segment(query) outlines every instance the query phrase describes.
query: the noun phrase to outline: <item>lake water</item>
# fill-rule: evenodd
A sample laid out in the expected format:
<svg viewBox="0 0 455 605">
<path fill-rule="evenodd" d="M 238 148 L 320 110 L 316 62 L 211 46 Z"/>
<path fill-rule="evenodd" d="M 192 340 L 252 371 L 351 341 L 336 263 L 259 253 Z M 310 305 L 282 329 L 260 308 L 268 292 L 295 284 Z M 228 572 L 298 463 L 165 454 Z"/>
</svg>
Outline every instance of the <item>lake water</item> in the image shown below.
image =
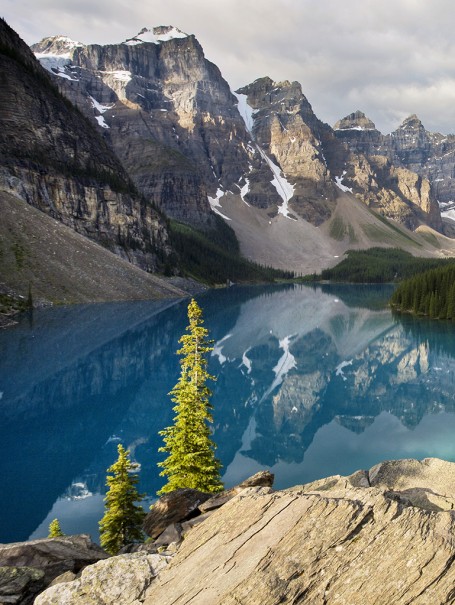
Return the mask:
<svg viewBox="0 0 455 605">
<path fill-rule="evenodd" d="M 217 454 L 222 461 L 225 486 L 230 487 L 263 468 L 275 473 L 277 489 L 335 474 L 348 474 L 386 459 L 435 456 L 455 461 L 455 403 L 454 398 L 455 324 L 394 317 L 381 304 L 391 295 L 391 288 L 365 286 L 281 287 L 235 287 L 198 296 L 215 348 L 208 367 L 218 380 L 212 384 Z M 22 318 L 18 326 L 0 333 L 0 543 L 47 536 L 49 522 L 57 516 L 65 533 L 89 533 L 98 540 L 98 520 L 102 517 L 106 469 L 116 458 L 117 443 L 122 442 L 140 465 L 141 489 L 152 498 L 162 483 L 157 471 L 158 449 L 162 444 L 157 432 L 171 423 L 173 415 L 168 394 L 179 376 L 177 341 L 187 325 L 187 300 L 175 304 L 144 302 L 79 306 L 43 310 Z"/>
</svg>

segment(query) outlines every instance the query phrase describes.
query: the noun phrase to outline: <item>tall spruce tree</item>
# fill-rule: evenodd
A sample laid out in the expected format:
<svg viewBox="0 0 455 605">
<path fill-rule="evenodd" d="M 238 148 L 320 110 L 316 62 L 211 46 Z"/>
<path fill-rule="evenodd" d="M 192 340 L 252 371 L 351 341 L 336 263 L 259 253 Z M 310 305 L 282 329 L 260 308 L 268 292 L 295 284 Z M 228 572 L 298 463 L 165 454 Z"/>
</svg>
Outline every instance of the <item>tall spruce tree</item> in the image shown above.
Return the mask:
<svg viewBox="0 0 455 605">
<path fill-rule="evenodd" d="M 207 354 L 213 350 L 212 341 L 207 339 L 208 331 L 203 325 L 202 310 L 193 298 L 188 307 L 189 324 L 184 335 L 179 340 L 182 346 L 176 353 L 180 356 L 181 374 L 177 383 L 170 393 L 172 401 L 176 404 L 173 409 L 175 413 L 174 424 L 160 432 L 165 444 L 158 451 L 168 453 L 167 458 L 158 465 L 163 469 L 159 476 L 167 476 L 167 482 L 157 494 L 164 494 L 179 488 L 192 488 L 207 492 L 217 492 L 223 489 L 220 474 L 221 465 L 215 456 L 215 445 L 211 438 L 210 424 L 214 422 L 211 414 L 212 406 L 210 402 L 211 392 L 207 385 L 207 380 L 215 380 L 207 371 Z"/>
<path fill-rule="evenodd" d="M 113 465 L 109 467 L 107 472 L 113 474 L 107 476 L 106 484 L 109 488 L 105 498 L 105 513 L 99 524 L 100 529 L 101 545 L 109 554 L 117 554 L 121 547 L 134 542 L 143 540 L 142 523 L 146 513 L 141 507 L 136 505 L 144 496 L 138 493 L 136 486 L 139 480 L 138 475 L 133 472 L 138 466 L 130 460 L 128 451 L 120 444 L 118 448 L 118 459 Z"/>
</svg>

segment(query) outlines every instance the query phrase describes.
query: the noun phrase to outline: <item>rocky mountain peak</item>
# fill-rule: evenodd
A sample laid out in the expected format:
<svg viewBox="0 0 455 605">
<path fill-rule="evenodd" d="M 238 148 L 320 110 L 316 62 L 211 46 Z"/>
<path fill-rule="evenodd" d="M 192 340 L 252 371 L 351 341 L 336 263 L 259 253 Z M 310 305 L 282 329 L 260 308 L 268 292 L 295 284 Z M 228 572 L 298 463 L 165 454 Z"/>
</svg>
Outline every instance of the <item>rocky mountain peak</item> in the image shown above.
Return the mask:
<svg viewBox="0 0 455 605">
<path fill-rule="evenodd" d="M 336 122 L 334 126 L 334 130 L 376 130 L 375 124 L 361 111 L 358 110 Z"/>
<path fill-rule="evenodd" d="M 124 44 L 131 46 L 134 45 L 147 43 L 158 44 L 171 40 L 181 38 L 187 38 L 189 35 L 174 26 L 171 25 L 167 26 L 158 26 L 151 29 L 144 28 L 135 36 L 126 40 Z"/>
<path fill-rule="evenodd" d="M 424 129 L 424 127 L 421 121 L 416 114 L 412 114 L 403 120 L 402 124 L 399 127 L 399 129 Z"/>
<path fill-rule="evenodd" d="M 254 110 L 272 108 L 279 113 L 289 112 L 293 113 L 299 109 L 304 105 L 306 109 L 310 106 L 306 98 L 303 94 L 300 83 L 295 81 L 291 82 L 287 80 L 276 82 L 268 77 L 264 77 L 254 81 L 254 82 L 237 90 L 236 93 L 247 95 L 248 103 Z"/>
<path fill-rule="evenodd" d="M 32 47 L 32 50 L 42 54 L 48 54 L 67 55 L 69 59 L 72 50 L 76 48 L 85 46 L 82 42 L 75 41 L 68 37 L 62 35 L 58 35 L 43 39 Z"/>
</svg>

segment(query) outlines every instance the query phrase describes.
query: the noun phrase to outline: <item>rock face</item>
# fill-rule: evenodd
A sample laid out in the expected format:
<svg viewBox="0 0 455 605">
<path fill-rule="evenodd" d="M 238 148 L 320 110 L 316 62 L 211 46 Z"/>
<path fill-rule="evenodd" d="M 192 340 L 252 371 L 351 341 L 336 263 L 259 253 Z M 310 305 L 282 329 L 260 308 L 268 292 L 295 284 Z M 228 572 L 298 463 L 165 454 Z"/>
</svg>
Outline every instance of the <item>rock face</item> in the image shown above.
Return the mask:
<svg viewBox="0 0 455 605">
<path fill-rule="evenodd" d="M 171 27 L 145 30 L 121 44 L 105 46 L 94 45 L 84 46 L 62 41 L 61 37 L 46 39 L 32 47 L 43 64 L 56 74 L 61 89 L 104 133 L 139 189 L 170 216 L 198 226 L 213 224 L 207 192 L 214 195 L 218 187 L 229 186 L 238 179 L 248 158 L 245 128 L 235 105 L 235 99 L 217 67 L 205 59 L 203 51 L 196 38 Z"/>
<path fill-rule="evenodd" d="M 114 557 L 85 569 L 79 580 L 51 587 L 37 598 L 37 605 L 72 603 L 71 605 L 121 603 L 176 605 L 190 603 L 204 605 L 307 603 L 324 605 L 385 603 L 423 605 L 455 602 L 454 579 L 454 506 L 455 464 L 436 459 L 390 461 L 377 465 L 368 471 L 359 471 L 348 477 L 336 476 L 275 493 L 268 487 L 248 487 L 188 533 L 173 560 L 144 553 Z"/>
<path fill-rule="evenodd" d="M 380 175 L 364 156 L 342 144 L 332 129 L 317 119 L 298 82 L 275 82 L 265 76 L 232 94 L 217 67 L 207 60 L 196 38 L 171 27 L 161 27 L 143 31 L 121 44 L 105 46 L 79 44 L 62 37 L 46 38 L 32 48 L 42 63 L 53 75 L 60 88 L 104 134 L 139 189 L 170 216 L 197 226 L 209 226 L 213 223 L 207 198 L 215 212 L 220 212 L 219 199 L 224 196 L 224 204 L 229 203 L 229 196 L 236 196 L 251 206 L 265 210 L 271 218 L 281 215 L 292 219 L 298 216 L 317 226 L 332 216 L 340 190 L 353 193 L 366 204 L 412 229 L 424 222 L 440 229 L 439 209 L 424 186 L 411 189 L 400 185 L 401 176 L 393 172 L 394 165 L 383 166 Z M 340 124 L 344 130 L 352 123 L 375 136 L 374 125 L 359 111 Z"/>
<path fill-rule="evenodd" d="M 3 78 L 0 93 L 0 111 L 3 126 L 0 130 L 0 189 L 24 200 L 85 236 L 95 240 L 117 254 L 146 270 L 153 271 L 157 269 L 159 260 L 170 251 L 164 225 L 156 210 L 138 195 L 120 162 L 96 128 L 62 96 L 48 74 L 41 66 L 27 46 L 5 22 L 0 20 L 0 67 Z"/>
<path fill-rule="evenodd" d="M 335 477 L 289 490 L 271 493 L 265 488 L 250 488 L 241 493 L 188 535 L 172 563 L 149 589 L 145 603 L 189 603 L 209 605 L 239 603 L 247 604 L 288 602 L 332 605 L 342 603 L 383 603 L 427 605 L 431 603 L 450 603 L 454 602 L 453 533 L 455 520 L 452 511 L 430 512 L 390 493 L 391 488 L 401 493 L 417 484 L 431 491 L 432 479 L 436 479 L 436 491 L 453 492 L 454 464 L 431 460 L 404 461 L 382 464 L 375 478 L 381 477 L 373 488 L 369 485 L 368 476 L 374 481 L 375 469 L 345 478 Z"/>
<path fill-rule="evenodd" d="M 358 111 L 337 122 L 334 127 L 337 138 L 346 143 L 353 152 L 365 154 L 369 159 L 373 156 L 385 156 L 397 168 L 404 168 L 413 172 L 430 183 L 433 197 L 438 201 L 444 214 L 452 209 L 455 196 L 455 186 L 453 182 L 453 174 L 455 163 L 455 134 L 444 135 L 427 131 L 418 117 L 414 114 L 406 118 L 398 128 L 390 134 L 382 135 L 362 112 Z"/>
</svg>

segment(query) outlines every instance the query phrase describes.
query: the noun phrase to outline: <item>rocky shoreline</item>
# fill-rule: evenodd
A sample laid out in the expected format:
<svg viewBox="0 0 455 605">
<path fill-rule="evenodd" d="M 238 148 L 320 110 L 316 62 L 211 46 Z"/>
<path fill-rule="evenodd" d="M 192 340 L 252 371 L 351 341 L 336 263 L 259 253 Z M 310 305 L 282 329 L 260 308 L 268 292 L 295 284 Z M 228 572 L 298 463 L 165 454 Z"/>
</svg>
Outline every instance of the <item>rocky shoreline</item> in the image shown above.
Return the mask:
<svg viewBox="0 0 455 605">
<path fill-rule="evenodd" d="M 348 477 L 335 476 L 285 490 L 273 491 L 271 473 L 259 473 L 242 484 L 215 497 L 189 490 L 179 490 L 160 499 L 146 519 L 145 530 L 151 537 L 147 543 L 129 548 L 135 551 L 109 557 L 86 536 L 73 536 L 0 546 L 0 603 L 48 605 L 110 604 L 211 605 L 305 603 L 326 605 L 359 604 L 429 605 L 455 603 L 455 464 L 434 458 L 419 461 L 410 459 L 384 462 L 366 471 L 359 471 Z"/>
</svg>

